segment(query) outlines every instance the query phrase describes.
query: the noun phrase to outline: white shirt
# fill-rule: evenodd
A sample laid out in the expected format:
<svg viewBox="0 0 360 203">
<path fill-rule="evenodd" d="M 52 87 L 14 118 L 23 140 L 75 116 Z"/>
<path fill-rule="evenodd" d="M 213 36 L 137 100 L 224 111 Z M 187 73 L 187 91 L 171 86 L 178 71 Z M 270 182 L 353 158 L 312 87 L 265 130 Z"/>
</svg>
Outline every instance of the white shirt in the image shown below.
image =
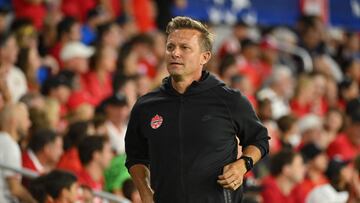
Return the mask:
<svg viewBox="0 0 360 203">
<path fill-rule="evenodd" d="M 324 185 L 317 187 L 311 191 L 306 200 L 306 203 L 346 203 L 349 197 L 349 193 L 347 191 L 343 191 L 339 192 L 334 189 L 330 184 L 325 184 L 327 185 Z"/>
<path fill-rule="evenodd" d="M 5 132 L 0 132 L 0 163 L 11 167 L 18 168 L 20 169 L 22 166 L 21 153 L 19 145 L 17 144 L 15 140 L 13 140 L 9 134 Z M 8 177 L 14 177 L 14 176 L 20 179 L 22 179 L 21 178 L 20 174 L 18 174 L 10 170 L 4 170 L 0 168 L 0 202 L 2 203 L 6 203 L 11 202 L 11 200 L 15 198 L 11 196 L 8 185 L 6 179 Z"/>
<path fill-rule="evenodd" d="M 126 125 L 123 125 L 120 131 L 111 121 L 107 121 L 105 125 L 106 125 L 107 130 L 110 140 L 111 145 L 114 150 L 115 150 L 117 154 L 124 154 L 125 152 L 125 136 L 127 128 L 128 127 Z"/>
<path fill-rule="evenodd" d="M 17 102 L 23 95 L 27 93 L 28 89 L 27 82 L 26 78 L 23 72 L 18 68 L 14 66 L 15 67 L 10 68 L 10 69 L 6 77 L 7 85 L 9 89 L 12 99 L 13 102 Z"/>
</svg>

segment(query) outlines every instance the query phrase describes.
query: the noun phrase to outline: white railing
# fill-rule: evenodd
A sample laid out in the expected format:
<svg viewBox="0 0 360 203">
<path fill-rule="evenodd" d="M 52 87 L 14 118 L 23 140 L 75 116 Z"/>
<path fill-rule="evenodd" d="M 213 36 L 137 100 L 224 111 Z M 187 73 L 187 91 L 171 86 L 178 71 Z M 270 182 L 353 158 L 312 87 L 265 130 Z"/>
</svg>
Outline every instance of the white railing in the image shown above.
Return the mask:
<svg viewBox="0 0 360 203">
<path fill-rule="evenodd" d="M 121 198 L 110 193 L 102 191 L 92 191 L 93 194 L 98 197 L 112 203 L 130 203 L 130 201 L 124 198 Z M 10 166 L 4 164 L 0 162 L 0 168 L 17 172 L 18 173 L 25 177 L 33 179 L 39 176 L 40 175 L 36 172 L 35 171 L 24 168 L 17 168 Z"/>
</svg>

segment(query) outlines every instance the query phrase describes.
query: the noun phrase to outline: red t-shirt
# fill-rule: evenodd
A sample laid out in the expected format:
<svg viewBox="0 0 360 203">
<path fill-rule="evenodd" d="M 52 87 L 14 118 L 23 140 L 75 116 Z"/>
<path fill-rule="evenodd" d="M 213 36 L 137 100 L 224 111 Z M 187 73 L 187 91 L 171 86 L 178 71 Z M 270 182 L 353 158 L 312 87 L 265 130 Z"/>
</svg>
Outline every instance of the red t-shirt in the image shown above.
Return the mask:
<svg viewBox="0 0 360 203">
<path fill-rule="evenodd" d="M 360 146 L 356 146 L 352 143 L 351 142 L 346 134 L 342 133 L 343 134 L 338 135 L 334 141 L 330 144 L 327 150 L 327 153 L 330 158 L 332 158 L 335 156 L 340 156 L 341 159 L 346 160 L 352 160 L 354 159 L 356 155 L 360 153 Z"/>
<path fill-rule="evenodd" d="M 261 193 L 262 198 L 263 198 L 265 203 L 294 203 L 296 202 L 295 199 L 293 192 L 292 192 L 288 195 L 283 194 L 279 187 L 278 186 L 274 177 L 270 176 L 269 176 L 263 180 L 263 190 Z"/>
<path fill-rule="evenodd" d="M 82 165 L 79 158 L 78 151 L 76 147 L 73 147 L 71 148 L 65 152 L 64 153 L 61 157 L 58 163 L 57 168 L 73 172 L 75 174 L 79 173 L 82 169 Z"/>
<path fill-rule="evenodd" d="M 148 0 L 135 0 L 137 1 L 132 1 L 133 13 L 136 23 L 138 27 L 141 32 L 147 32 L 151 31 L 155 29 L 155 21 L 154 16 L 151 9 L 151 2 Z"/>
<path fill-rule="evenodd" d="M 45 7 L 43 3 L 36 4 L 30 3 L 25 0 L 12 0 L 13 7 L 15 11 L 16 18 L 29 18 L 33 22 L 35 27 L 39 30 L 42 28 L 43 24 L 43 19 L 44 19 L 46 15 L 46 11 Z"/>
<path fill-rule="evenodd" d="M 61 9 L 64 15 L 69 16 L 71 16 L 75 18 L 81 22 L 84 22 L 86 19 L 88 12 L 96 6 L 97 2 L 96 0 L 62 0 Z"/>
<path fill-rule="evenodd" d="M 328 183 L 327 177 L 323 176 L 316 182 L 315 182 L 307 178 L 301 183 L 294 188 L 294 190 L 293 194 L 295 195 L 296 201 L 298 203 L 305 203 L 307 196 L 315 187 L 323 185 L 327 183 Z"/>
<path fill-rule="evenodd" d="M 80 184 L 88 187 L 95 191 L 101 191 L 103 188 L 104 184 L 104 180 L 98 181 L 93 180 L 93 179 L 90 175 L 86 170 L 84 167 L 80 172 L 77 173 L 78 180 Z"/>
<path fill-rule="evenodd" d="M 101 82 L 96 72 L 90 71 L 82 76 L 84 83 L 83 83 L 85 87 L 84 87 L 89 93 L 93 99 L 95 103 L 95 107 L 96 106 L 101 103 L 101 101 L 108 97 L 112 95 L 113 91 L 112 84 L 112 78 L 110 73 L 106 75 L 105 81 Z"/>
</svg>

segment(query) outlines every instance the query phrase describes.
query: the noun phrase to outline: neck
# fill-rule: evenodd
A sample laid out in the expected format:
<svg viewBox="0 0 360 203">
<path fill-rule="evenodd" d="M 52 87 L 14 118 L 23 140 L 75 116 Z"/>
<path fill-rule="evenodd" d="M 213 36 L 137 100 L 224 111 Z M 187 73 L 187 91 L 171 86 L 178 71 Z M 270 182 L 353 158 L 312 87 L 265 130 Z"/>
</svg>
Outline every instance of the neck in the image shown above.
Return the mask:
<svg viewBox="0 0 360 203">
<path fill-rule="evenodd" d="M 89 163 L 86 167 L 85 165 L 85 169 L 89 174 L 94 181 L 101 181 L 103 177 L 103 171 L 101 167 L 96 163 L 94 162 Z"/>
<path fill-rule="evenodd" d="M 40 152 L 36 154 L 35 154 L 37 158 L 42 166 L 44 170 L 44 172 L 49 172 L 51 170 L 52 166 L 50 165 L 53 165 L 46 160 L 48 160 L 45 154 Z"/>
<path fill-rule="evenodd" d="M 18 142 L 20 138 L 18 133 L 16 129 L 17 128 L 13 128 L 10 126 L 4 126 L 3 130 L 1 130 L 9 134 L 11 138 L 17 142 Z"/>
<path fill-rule="evenodd" d="M 281 175 L 277 177 L 276 178 L 276 182 L 280 190 L 283 194 L 287 196 L 288 195 L 290 194 L 294 186 L 295 185 L 293 181 L 290 180 L 286 177 L 282 175 Z"/>
<path fill-rule="evenodd" d="M 321 172 L 319 172 L 319 171 L 315 169 L 310 167 L 308 170 L 307 175 L 311 181 L 312 180 L 314 182 L 316 182 L 320 180 L 321 176 Z"/>
<path fill-rule="evenodd" d="M 104 82 L 106 75 L 107 71 L 104 70 L 100 68 L 97 68 L 96 73 L 102 82 L 103 80 Z"/>
<path fill-rule="evenodd" d="M 199 81 L 201 78 L 201 76 L 202 72 L 198 72 L 200 73 L 195 74 L 191 77 L 186 78 L 184 77 L 180 77 L 172 76 L 171 79 L 172 85 L 175 90 L 181 94 L 183 94 L 191 84 L 195 81 Z"/>
</svg>

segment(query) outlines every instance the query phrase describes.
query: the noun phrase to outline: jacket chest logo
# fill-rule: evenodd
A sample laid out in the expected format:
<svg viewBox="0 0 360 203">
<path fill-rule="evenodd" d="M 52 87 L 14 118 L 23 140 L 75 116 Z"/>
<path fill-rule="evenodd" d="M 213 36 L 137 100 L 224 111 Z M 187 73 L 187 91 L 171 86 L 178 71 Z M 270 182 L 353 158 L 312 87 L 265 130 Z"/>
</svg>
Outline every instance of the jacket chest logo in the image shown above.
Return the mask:
<svg viewBox="0 0 360 203">
<path fill-rule="evenodd" d="M 151 120 L 151 123 L 150 124 L 153 129 L 157 129 L 158 128 L 162 125 L 163 119 L 160 115 L 156 114 Z"/>
</svg>

